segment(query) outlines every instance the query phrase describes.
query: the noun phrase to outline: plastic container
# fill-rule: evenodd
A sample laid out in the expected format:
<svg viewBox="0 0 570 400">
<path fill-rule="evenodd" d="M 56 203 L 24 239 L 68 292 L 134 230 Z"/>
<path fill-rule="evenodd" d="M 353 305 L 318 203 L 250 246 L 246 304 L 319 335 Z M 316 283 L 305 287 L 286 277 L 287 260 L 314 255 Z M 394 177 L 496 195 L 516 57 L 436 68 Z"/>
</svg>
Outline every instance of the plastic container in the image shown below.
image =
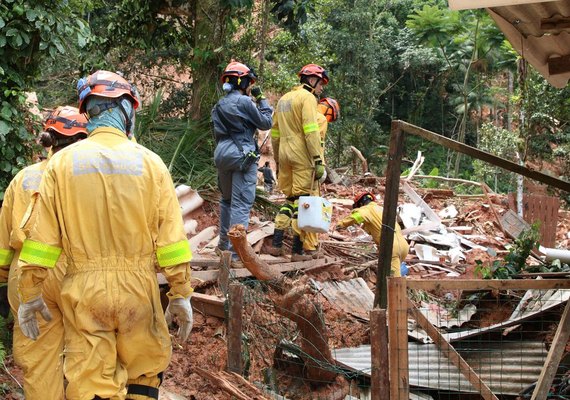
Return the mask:
<svg viewBox="0 0 570 400">
<path fill-rule="evenodd" d="M 332 215 L 332 205 L 327 199 L 317 196 L 299 196 L 298 211 L 298 227 L 302 230 L 317 233 L 323 233 L 328 232 L 331 223 Z"/>
</svg>

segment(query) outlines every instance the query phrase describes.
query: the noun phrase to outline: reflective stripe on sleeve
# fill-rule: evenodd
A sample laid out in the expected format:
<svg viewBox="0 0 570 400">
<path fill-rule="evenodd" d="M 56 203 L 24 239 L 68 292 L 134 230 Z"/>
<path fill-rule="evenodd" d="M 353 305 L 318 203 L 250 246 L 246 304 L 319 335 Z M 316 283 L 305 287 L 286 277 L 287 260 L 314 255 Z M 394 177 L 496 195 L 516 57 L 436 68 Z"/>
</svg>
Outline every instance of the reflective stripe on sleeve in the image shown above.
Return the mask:
<svg viewBox="0 0 570 400">
<path fill-rule="evenodd" d="M 311 123 L 303 126 L 303 130 L 305 134 L 308 134 L 319 130 L 318 123 Z"/>
<path fill-rule="evenodd" d="M 28 239 L 24 241 L 20 256 L 20 260 L 24 261 L 24 262 L 49 268 L 54 268 L 59 258 L 62 251 L 62 248 L 45 244 L 40 242 L 36 242 Z"/>
<path fill-rule="evenodd" d="M 180 264 L 185 262 L 189 262 L 192 258 L 192 254 L 188 240 L 182 240 L 184 241 L 177 242 L 170 245 L 158 248 L 156 252 L 158 263 L 161 268 L 169 267 Z"/>
<path fill-rule="evenodd" d="M 271 129 L 271 137 L 274 138 L 279 138 L 280 136 L 280 131 L 277 129 Z"/>
<path fill-rule="evenodd" d="M 364 222 L 364 218 L 362 216 L 359 212 L 353 212 L 351 216 L 357 223 L 362 223 Z"/>
<path fill-rule="evenodd" d="M 10 249 L 0 249 L 0 266 L 10 265 L 12 261 L 14 254 L 14 250 Z"/>
</svg>

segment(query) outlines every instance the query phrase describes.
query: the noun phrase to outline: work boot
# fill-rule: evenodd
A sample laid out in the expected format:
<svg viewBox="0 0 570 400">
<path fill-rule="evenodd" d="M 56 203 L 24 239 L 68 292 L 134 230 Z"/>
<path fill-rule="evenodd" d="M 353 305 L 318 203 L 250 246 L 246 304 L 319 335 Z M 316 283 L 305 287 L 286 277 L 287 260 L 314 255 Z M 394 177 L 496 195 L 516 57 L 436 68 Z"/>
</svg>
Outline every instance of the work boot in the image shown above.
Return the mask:
<svg viewBox="0 0 570 400">
<path fill-rule="evenodd" d="M 275 229 L 274 231 L 272 243 L 272 247 L 268 249 L 268 254 L 279 257 L 283 255 L 283 244 L 284 230 L 280 229 Z"/>
<path fill-rule="evenodd" d="M 321 257 L 320 253 L 318 249 L 314 249 L 316 250 L 305 250 L 305 254 L 310 256 L 314 259 L 317 259 Z"/>
<path fill-rule="evenodd" d="M 303 250 L 303 244 L 300 238 L 300 236 L 294 234 L 293 238 L 292 251 L 291 260 L 292 262 L 301 261 L 305 261 L 312 260 L 312 256 L 310 255 L 306 255 Z"/>
</svg>

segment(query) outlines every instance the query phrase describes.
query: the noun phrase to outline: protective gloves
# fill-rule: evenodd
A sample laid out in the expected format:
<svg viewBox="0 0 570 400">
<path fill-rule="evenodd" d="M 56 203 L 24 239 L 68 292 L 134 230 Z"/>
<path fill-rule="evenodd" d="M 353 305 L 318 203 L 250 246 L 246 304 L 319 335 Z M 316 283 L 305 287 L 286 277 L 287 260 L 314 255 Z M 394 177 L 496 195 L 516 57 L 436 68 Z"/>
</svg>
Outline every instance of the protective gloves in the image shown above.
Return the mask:
<svg viewBox="0 0 570 400">
<path fill-rule="evenodd" d="M 320 184 L 324 183 L 327 177 L 327 173 L 325 168 L 324 173 L 320 179 L 318 179 L 319 184 Z"/>
<path fill-rule="evenodd" d="M 315 174 L 315 180 L 320 180 L 326 172 L 325 170 L 325 166 L 322 164 L 322 160 L 318 159 L 316 159 L 315 162 L 314 170 Z"/>
<path fill-rule="evenodd" d="M 39 335 L 39 330 L 38 321 L 36 316 L 36 312 L 40 313 L 44 320 L 49 321 L 53 318 L 44 301 L 42 295 L 28 302 L 20 304 L 18 311 L 18 320 L 22 333 L 27 337 L 35 341 Z"/>
<path fill-rule="evenodd" d="M 256 86 L 251 89 L 251 94 L 256 100 L 258 102 L 263 99 L 265 99 L 265 97 L 263 93 L 259 87 L 257 86 Z"/>
<path fill-rule="evenodd" d="M 171 299 L 165 313 L 165 317 L 168 324 L 171 324 L 173 316 L 177 318 L 179 327 L 177 335 L 182 341 L 186 341 L 192 329 L 193 323 L 193 314 L 190 299 L 192 298 L 188 297 L 189 298 L 175 298 Z"/>
</svg>

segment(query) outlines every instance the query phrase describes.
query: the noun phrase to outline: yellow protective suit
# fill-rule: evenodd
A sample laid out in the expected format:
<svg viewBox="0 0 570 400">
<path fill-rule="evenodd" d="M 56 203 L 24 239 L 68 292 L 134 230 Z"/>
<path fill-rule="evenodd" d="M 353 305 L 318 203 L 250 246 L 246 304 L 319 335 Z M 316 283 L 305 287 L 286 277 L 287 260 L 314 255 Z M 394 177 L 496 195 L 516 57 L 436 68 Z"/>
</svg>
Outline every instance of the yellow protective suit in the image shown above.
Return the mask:
<svg viewBox="0 0 570 400">
<path fill-rule="evenodd" d="M 65 263 L 61 259 L 57 264 L 53 274 L 49 274 L 43 286 L 43 297 L 52 316 L 52 320 L 47 322 L 40 318 L 39 325 L 41 334 L 35 341 L 28 338 L 22 334 L 18 324 L 17 312 L 20 305 L 17 290 L 17 283 L 19 272 L 18 259 L 25 237 L 25 232 L 21 229 L 20 224 L 31 201 L 32 196 L 38 189 L 47 159 L 36 164 L 26 167 L 17 174 L 11 182 L 6 191 L 2 208 L 0 212 L 0 253 L 2 274 L 0 278 L 4 283 L 8 278 L 8 296 L 14 319 L 13 344 L 13 353 L 16 364 L 22 368 L 24 375 L 24 394 L 27 400 L 64 399 L 63 359 L 64 333 L 62 314 L 60 310 L 60 283 L 65 271 Z M 6 257 L 9 253 L 13 254 L 12 260 Z M 9 267 L 9 275 L 6 276 L 6 267 Z"/>
<path fill-rule="evenodd" d="M 324 118 L 317 110 L 317 102 L 316 97 L 301 86 L 298 86 L 286 94 L 279 100 L 273 120 L 274 121 L 271 133 L 274 157 L 279 169 L 278 181 L 280 190 L 290 199 L 301 195 L 319 195 L 319 183 L 314 181 L 314 167 L 315 159 L 323 159 L 323 149 L 321 145 L 320 127 Z M 315 250 L 318 245 L 318 236 L 314 233 L 304 232 L 298 229 L 297 222 L 295 218 L 291 224 L 293 229 L 301 238 L 304 250 Z M 295 208 L 298 200 L 292 199 L 293 200 Z"/>
<path fill-rule="evenodd" d="M 129 141 L 122 131 L 112 128 L 97 128 L 85 139 L 54 155 L 46 168 L 32 215 L 33 227 L 20 255 L 21 273 L 18 288 L 22 302 L 27 302 L 40 295 L 42 283 L 63 252 L 67 258 L 67 272 L 62 282 L 61 297 L 65 326 L 65 373 L 68 383 L 65 396 L 69 400 L 89 400 L 96 396 L 117 400 L 130 399 L 147 399 L 157 395 L 162 373 L 170 362 L 171 343 L 160 300 L 154 259 L 170 284 L 169 298 L 186 298 L 191 295 L 189 262 L 192 255 L 183 228 L 182 218 L 171 177 L 160 157 L 142 146 Z M 126 394 L 133 389 L 152 389 L 152 395 Z"/>
<path fill-rule="evenodd" d="M 314 182 L 313 177 L 315 159 L 321 159 L 321 149 L 318 120 L 317 103 L 315 96 L 299 86 L 286 94 L 279 100 L 273 120 L 274 121 L 271 133 L 274 157 L 279 169 L 279 187 L 287 197 L 291 197 L 316 193 L 318 189 L 318 183 Z"/>
<path fill-rule="evenodd" d="M 370 234 L 377 245 L 380 244 L 383 208 L 373 201 L 364 206 L 353 210 L 351 215 L 338 222 L 338 226 L 345 227 L 355 224 L 363 224 L 363 229 Z M 396 222 L 392 252 L 391 265 L 391 276 L 401 277 L 400 266 L 402 261 L 404 261 L 409 251 L 409 245 L 403 236 L 399 226 Z"/>
</svg>

